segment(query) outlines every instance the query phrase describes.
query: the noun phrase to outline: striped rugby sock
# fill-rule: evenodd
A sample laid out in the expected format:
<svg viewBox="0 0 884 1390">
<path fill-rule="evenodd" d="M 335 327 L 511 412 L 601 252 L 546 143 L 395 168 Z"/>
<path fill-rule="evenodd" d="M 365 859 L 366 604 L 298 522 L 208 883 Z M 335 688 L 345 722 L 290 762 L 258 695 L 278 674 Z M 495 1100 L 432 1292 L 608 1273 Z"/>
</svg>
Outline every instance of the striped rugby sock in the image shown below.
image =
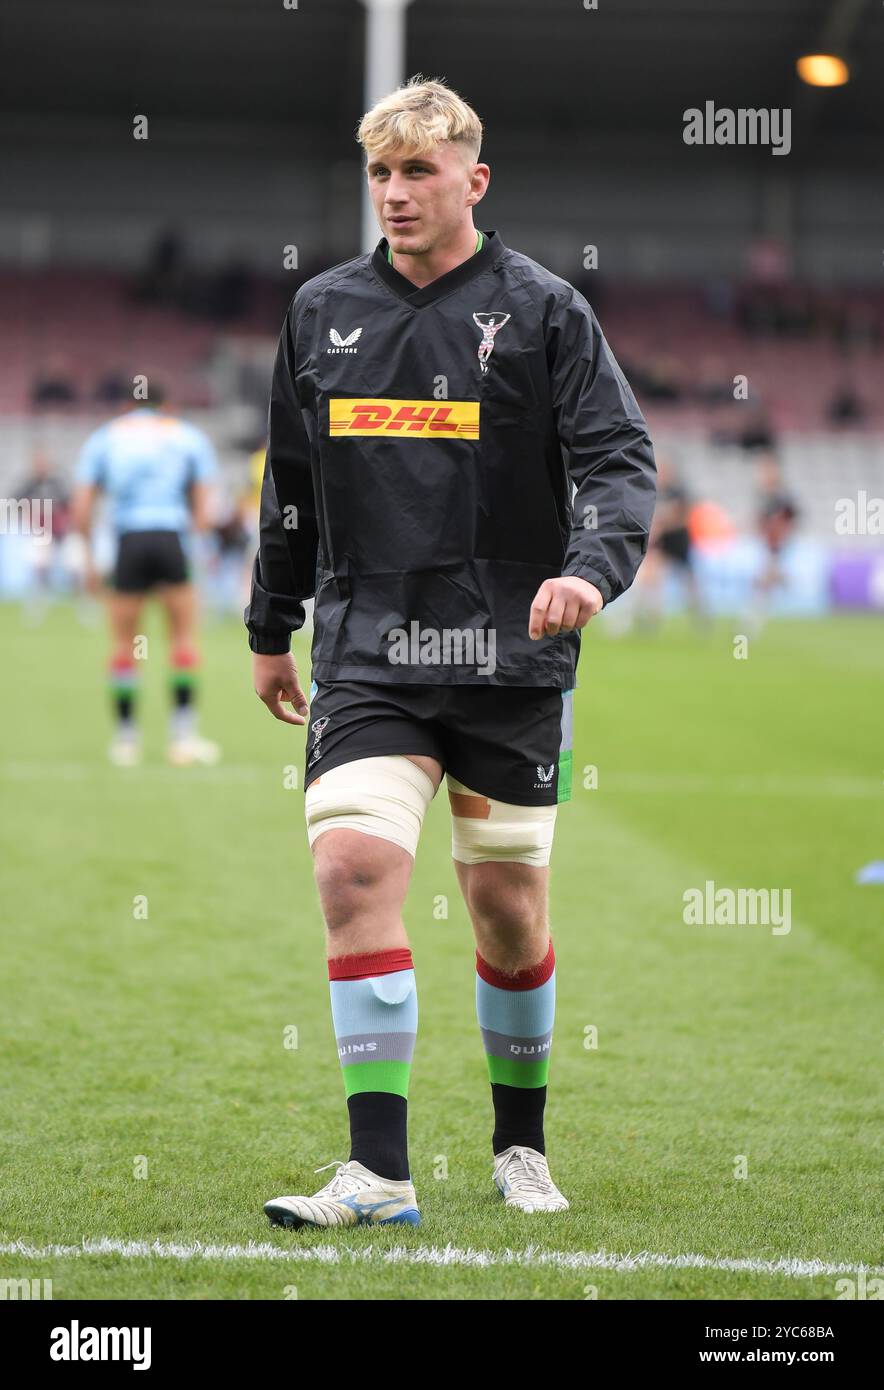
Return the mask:
<svg viewBox="0 0 884 1390">
<path fill-rule="evenodd" d="M 107 671 L 109 689 L 120 733 L 134 735 L 135 726 L 136 699 L 139 683 L 139 673 L 135 661 L 130 656 L 114 657 L 110 662 Z"/>
<path fill-rule="evenodd" d="M 196 697 L 200 662 L 197 652 L 189 647 L 178 646 L 171 652 L 169 673 L 172 708 L 170 719 L 170 731 L 172 739 L 181 740 L 189 737 L 196 732 Z"/>
<path fill-rule="evenodd" d="M 543 1123 L 555 1005 L 555 958 L 551 939 L 546 956 L 536 965 L 510 975 L 497 969 L 476 953 L 476 1010 L 487 1058 L 495 1118 L 492 1146 L 495 1155 L 514 1145 L 525 1145 L 545 1153 Z"/>
<path fill-rule="evenodd" d="M 400 1181 L 410 1177 L 407 1150 L 407 1094 L 418 1019 L 416 988 L 412 957 L 408 947 L 344 956 L 328 960 L 332 1015 L 350 1117 L 351 1157 L 382 1177 Z"/>
</svg>

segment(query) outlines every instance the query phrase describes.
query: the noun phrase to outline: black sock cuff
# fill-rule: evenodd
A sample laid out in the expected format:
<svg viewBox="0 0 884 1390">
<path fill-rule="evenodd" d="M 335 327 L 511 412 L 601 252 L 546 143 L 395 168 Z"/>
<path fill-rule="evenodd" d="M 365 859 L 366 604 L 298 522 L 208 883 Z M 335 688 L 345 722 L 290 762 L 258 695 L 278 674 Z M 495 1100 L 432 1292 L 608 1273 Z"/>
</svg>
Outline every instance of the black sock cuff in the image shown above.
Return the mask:
<svg viewBox="0 0 884 1390">
<path fill-rule="evenodd" d="M 362 1092 L 347 1097 L 350 1124 L 351 1146 L 349 1158 L 358 1161 L 374 1173 L 394 1181 L 403 1181 L 410 1178 L 407 1148 L 407 1100 L 398 1094 L 383 1092 Z"/>
</svg>

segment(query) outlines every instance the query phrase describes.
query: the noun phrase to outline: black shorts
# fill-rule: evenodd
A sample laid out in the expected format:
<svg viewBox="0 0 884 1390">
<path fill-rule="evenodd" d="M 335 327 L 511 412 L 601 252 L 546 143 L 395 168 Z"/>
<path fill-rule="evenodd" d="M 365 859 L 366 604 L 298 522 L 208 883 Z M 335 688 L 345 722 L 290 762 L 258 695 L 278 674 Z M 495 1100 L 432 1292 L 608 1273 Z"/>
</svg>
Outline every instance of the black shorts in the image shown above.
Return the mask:
<svg viewBox="0 0 884 1390">
<path fill-rule="evenodd" d="M 112 584 L 114 589 L 121 592 L 140 593 L 162 584 L 178 584 L 190 581 L 189 566 L 178 532 L 166 529 L 125 532 L 120 536 Z"/>
<path fill-rule="evenodd" d="M 435 757 L 447 773 L 474 792 L 514 805 L 529 806 L 551 805 L 571 799 L 573 692 L 548 687 L 403 685 L 349 681 L 313 683 L 311 687 L 304 788 L 324 771 L 360 758 L 393 754 L 414 754 Z"/>
</svg>

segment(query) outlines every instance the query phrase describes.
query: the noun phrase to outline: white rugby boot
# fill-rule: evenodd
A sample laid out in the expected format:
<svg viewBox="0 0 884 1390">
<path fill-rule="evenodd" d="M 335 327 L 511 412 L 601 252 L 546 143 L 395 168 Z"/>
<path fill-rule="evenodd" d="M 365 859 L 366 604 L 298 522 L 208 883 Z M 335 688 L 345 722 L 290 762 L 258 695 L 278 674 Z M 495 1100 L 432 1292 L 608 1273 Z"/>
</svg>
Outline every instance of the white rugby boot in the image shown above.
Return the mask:
<svg viewBox="0 0 884 1390">
<path fill-rule="evenodd" d="M 356 1160 L 346 1162 L 334 1161 L 337 1170 L 333 1178 L 313 1196 L 283 1196 L 267 1202 L 263 1208 L 273 1226 L 283 1226 L 288 1228 L 345 1226 L 357 1224 L 419 1224 L 420 1218 L 414 1187 L 410 1180 L 394 1181 L 376 1175 Z M 314 1171 L 320 1172 L 334 1165 L 326 1164 Z"/>
<path fill-rule="evenodd" d="M 175 766 L 214 765 L 220 760 L 221 750 L 218 744 L 197 735 L 190 735 L 183 738 L 173 740 L 169 743 L 167 753 L 169 762 Z"/>
<path fill-rule="evenodd" d="M 494 1157 L 493 1179 L 507 1206 L 514 1207 L 527 1212 L 568 1210 L 570 1204 L 554 1183 L 550 1175 L 546 1157 L 531 1147 L 513 1145 Z"/>
<path fill-rule="evenodd" d="M 108 757 L 113 764 L 118 767 L 132 767 L 137 765 L 141 762 L 142 752 L 140 738 L 136 735 L 116 733 L 108 749 Z"/>
</svg>

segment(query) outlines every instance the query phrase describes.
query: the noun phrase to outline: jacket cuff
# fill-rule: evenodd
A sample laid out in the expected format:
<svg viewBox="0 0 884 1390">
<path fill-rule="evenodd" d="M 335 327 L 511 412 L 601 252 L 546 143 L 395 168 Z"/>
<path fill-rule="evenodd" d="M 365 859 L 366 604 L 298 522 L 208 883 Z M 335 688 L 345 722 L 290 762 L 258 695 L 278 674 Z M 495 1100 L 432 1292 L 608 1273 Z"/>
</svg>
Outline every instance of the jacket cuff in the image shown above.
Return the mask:
<svg viewBox="0 0 884 1390">
<path fill-rule="evenodd" d="M 594 585 L 602 595 L 605 604 L 611 601 L 612 589 L 610 582 L 598 571 L 587 565 L 574 561 L 563 570 L 562 577 L 578 577 Z"/>
<path fill-rule="evenodd" d="M 257 633 L 250 631 L 249 636 L 249 647 L 253 653 L 271 655 L 286 654 L 290 652 L 291 646 L 291 633 L 279 634 Z"/>
</svg>

